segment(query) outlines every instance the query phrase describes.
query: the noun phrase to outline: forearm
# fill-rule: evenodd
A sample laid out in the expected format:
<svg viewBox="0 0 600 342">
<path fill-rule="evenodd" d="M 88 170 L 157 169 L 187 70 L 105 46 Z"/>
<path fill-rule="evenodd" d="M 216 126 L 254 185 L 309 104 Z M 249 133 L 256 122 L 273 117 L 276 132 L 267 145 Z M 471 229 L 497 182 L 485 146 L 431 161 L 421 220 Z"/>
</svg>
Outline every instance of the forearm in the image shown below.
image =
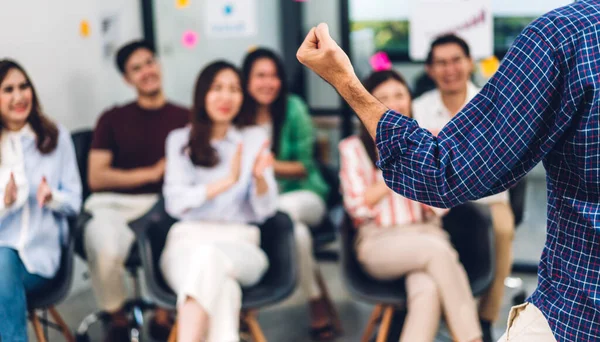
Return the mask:
<svg viewBox="0 0 600 342">
<path fill-rule="evenodd" d="M 388 195 L 391 191 L 384 182 L 379 182 L 372 185 L 365 191 L 364 200 L 366 205 L 372 208 Z"/>
<path fill-rule="evenodd" d="M 275 173 L 276 177 L 281 178 L 302 178 L 306 176 L 306 169 L 301 162 L 297 162 L 277 161 L 274 166 Z"/>
<path fill-rule="evenodd" d="M 90 172 L 89 178 L 88 179 L 90 187 L 92 191 L 100 191 L 110 189 L 126 189 L 133 188 L 153 182 L 152 176 L 152 172 L 150 168 L 139 168 L 128 170 L 124 170 L 112 168 L 107 168 Z"/>
<path fill-rule="evenodd" d="M 231 188 L 237 182 L 231 177 L 227 177 L 209 184 L 206 187 L 206 198 L 210 200 L 225 192 Z"/>
<path fill-rule="evenodd" d="M 356 76 L 352 75 L 340 79 L 333 85 L 341 96 L 342 96 L 355 112 L 363 123 L 372 137 L 375 138 L 378 123 L 383 115 L 387 110 L 389 109 L 369 93 L 364 87 Z"/>
<path fill-rule="evenodd" d="M 255 184 L 256 194 L 257 196 L 261 196 L 265 195 L 268 192 L 269 188 L 268 182 L 266 181 L 265 177 L 259 177 L 255 178 Z"/>
</svg>

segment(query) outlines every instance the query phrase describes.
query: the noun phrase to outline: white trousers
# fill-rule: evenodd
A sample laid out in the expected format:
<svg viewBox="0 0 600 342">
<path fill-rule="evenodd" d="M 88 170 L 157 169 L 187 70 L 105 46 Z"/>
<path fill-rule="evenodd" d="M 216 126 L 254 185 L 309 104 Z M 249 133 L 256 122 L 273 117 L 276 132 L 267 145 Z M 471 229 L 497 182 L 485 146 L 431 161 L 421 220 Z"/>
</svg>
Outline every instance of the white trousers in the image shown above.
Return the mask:
<svg viewBox="0 0 600 342">
<path fill-rule="evenodd" d="M 187 298 L 192 298 L 199 303 L 209 316 L 208 342 L 227 342 L 239 340 L 239 319 L 242 297 L 241 286 L 251 286 L 257 284 L 268 268 L 269 263 L 266 254 L 260 248 L 260 231 L 258 227 L 249 225 L 202 222 L 178 222 L 169 231 L 165 247 L 161 256 L 160 266 L 166 281 L 178 296 L 178 306 L 184 303 Z"/>
<path fill-rule="evenodd" d="M 91 212 L 92 218 L 85 228 L 84 239 L 85 249 L 93 288 L 99 308 L 109 312 L 114 312 L 120 309 L 126 299 L 127 293 L 125 285 L 125 273 L 124 264 L 135 239 L 135 235 L 128 226 L 128 222 L 132 221 L 149 211 L 159 198 L 156 194 L 144 195 L 131 195 L 112 193 L 99 193 L 91 195 L 84 205 L 86 211 Z"/>
<path fill-rule="evenodd" d="M 316 263 L 313 254 L 312 236 L 309 227 L 318 225 L 324 219 L 326 212 L 326 205 L 322 198 L 313 192 L 304 190 L 300 190 L 279 195 L 279 210 L 288 214 L 294 223 L 294 227 L 295 239 L 299 264 L 299 281 L 301 290 L 308 299 L 312 300 L 320 298 L 322 295 L 315 278 L 315 271 Z"/>
<path fill-rule="evenodd" d="M 546 319 L 537 307 L 529 303 L 525 303 L 512 308 L 509 315 L 506 333 L 501 338 L 498 342 L 556 342 L 556 341 Z"/>
</svg>

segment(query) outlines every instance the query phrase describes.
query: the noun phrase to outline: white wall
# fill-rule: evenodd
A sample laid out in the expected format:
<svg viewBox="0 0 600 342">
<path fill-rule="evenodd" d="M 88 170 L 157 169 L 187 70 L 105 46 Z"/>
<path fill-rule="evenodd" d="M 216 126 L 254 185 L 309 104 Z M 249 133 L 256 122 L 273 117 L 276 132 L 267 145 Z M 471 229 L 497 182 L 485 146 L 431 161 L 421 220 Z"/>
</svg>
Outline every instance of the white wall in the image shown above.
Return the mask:
<svg viewBox="0 0 600 342">
<path fill-rule="evenodd" d="M 119 45 L 129 40 L 142 37 L 140 0 L 28 0 L 2 1 L 0 13 L 0 58 L 10 58 L 16 60 L 25 67 L 35 85 L 45 112 L 52 118 L 70 129 L 75 129 L 93 126 L 98 115 L 105 109 L 117 103 L 129 100 L 135 95 L 123 82 L 114 65 L 113 56 L 105 60 L 102 53 L 102 37 L 100 27 L 101 17 L 107 14 L 117 14 L 119 19 L 115 43 Z M 89 21 L 91 26 L 91 35 L 84 39 L 79 32 L 80 22 L 85 19 Z"/>
</svg>

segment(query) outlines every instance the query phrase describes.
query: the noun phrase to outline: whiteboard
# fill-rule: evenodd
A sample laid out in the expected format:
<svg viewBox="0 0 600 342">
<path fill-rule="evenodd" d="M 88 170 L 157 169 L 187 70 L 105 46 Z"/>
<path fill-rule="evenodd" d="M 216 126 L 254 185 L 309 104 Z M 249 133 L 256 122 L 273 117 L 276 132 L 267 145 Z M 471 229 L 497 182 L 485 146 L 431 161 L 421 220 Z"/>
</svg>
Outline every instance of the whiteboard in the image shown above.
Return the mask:
<svg viewBox="0 0 600 342">
<path fill-rule="evenodd" d="M 165 91 L 168 98 L 176 103 L 186 106 L 192 106 L 192 96 L 196 79 L 201 69 L 213 61 L 223 59 L 241 67 L 242 60 L 250 48 L 254 46 L 262 46 L 270 48 L 281 53 L 280 14 L 279 0 L 265 0 L 251 1 L 256 5 L 256 16 L 257 29 L 255 35 L 236 37 L 207 37 L 206 26 L 206 0 L 189 1 L 189 5 L 183 8 L 177 8 L 174 1 L 168 1 L 156 0 L 154 4 L 154 11 L 157 45 L 163 73 Z M 185 32 L 194 32 L 198 38 L 196 45 L 192 47 L 186 47 L 182 41 Z"/>
<path fill-rule="evenodd" d="M 58 1 L 38 0 L 20 0 L 16 1 L 2 1 L 0 13 L 0 58 L 11 58 L 21 63 L 32 79 L 44 110 L 50 117 L 70 129 L 76 129 L 93 126 L 98 115 L 107 108 L 133 98 L 134 92 L 125 85 L 113 62 L 113 55 L 105 57 L 103 53 L 104 42 L 101 30 L 101 22 L 103 18 L 110 17 L 116 18 L 116 30 L 110 33 L 110 39 L 116 45 L 142 37 L 141 20 L 139 1 L 129 0 L 62 0 Z M 86 39 L 80 35 L 80 22 L 86 19 L 90 25 L 90 34 Z"/>
</svg>

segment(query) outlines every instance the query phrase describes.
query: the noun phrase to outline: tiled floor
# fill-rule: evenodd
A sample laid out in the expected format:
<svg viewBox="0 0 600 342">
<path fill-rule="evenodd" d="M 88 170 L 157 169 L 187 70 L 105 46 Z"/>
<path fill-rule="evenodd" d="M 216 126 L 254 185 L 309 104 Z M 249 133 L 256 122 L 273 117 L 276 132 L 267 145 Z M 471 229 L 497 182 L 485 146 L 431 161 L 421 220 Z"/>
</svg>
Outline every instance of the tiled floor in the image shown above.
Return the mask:
<svg viewBox="0 0 600 342">
<path fill-rule="evenodd" d="M 535 263 L 541 253 L 545 237 L 545 206 L 546 200 L 544 179 L 530 176 L 525 221 L 518 229 L 515 241 L 515 255 L 517 259 Z M 307 313 L 303 298 L 298 292 L 279 305 L 261 311 L 259 318 L 261 324 L 269 341 L 284 342 L 302 342 L 309 341 Z M 341 279 L 338 265 L 334 263 L 322 263 L 321 268 L 330 291 L 341 316 L 345 331 L 345 335 L 336 341 L 359 341 L 362 331 L 370 314 L 371 306 L 359 302 L 350 298 Z M 83 266 L 78 262 L 78 272 L 74 285 L 74 293 L 58 308 L 68 324 L 74 329 L 82 318 L 88 313 L 94 310 L 95 305 L 88 281 L 82 279 Z M 500 337 L 506 325 L 506 319 L 515 291 L 508 288 L 505 297 L 501 317 L 495 328 L 496 337 Z M 531 293 L 536 285 L 536 275 L 514 275 L 522 277 L 527 293 Z M 100 327 L 95 327 L 91 332 L 92 341 L 101 341 Z M 437 341 L 451 341 L 442 327 Z M 60 341 L 58 334 L 51 332 L 50 341 Z"/>
</svg>

